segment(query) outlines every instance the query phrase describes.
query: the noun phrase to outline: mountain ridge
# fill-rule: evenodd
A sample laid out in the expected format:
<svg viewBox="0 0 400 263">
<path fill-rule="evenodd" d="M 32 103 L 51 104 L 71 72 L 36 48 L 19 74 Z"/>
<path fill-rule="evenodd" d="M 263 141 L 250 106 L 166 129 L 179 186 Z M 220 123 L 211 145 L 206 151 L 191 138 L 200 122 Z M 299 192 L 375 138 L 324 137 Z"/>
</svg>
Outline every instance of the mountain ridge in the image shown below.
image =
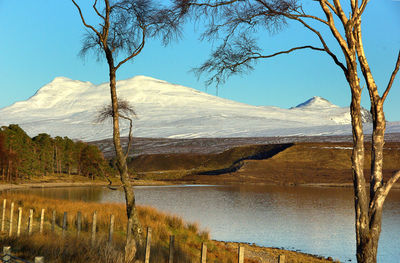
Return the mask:
<svg viewBox="0 0 400 263">
<path fill-rule="evenodd" d="M 119 97 L 129 101 L 133 105 L 138 116 L 134 121 L 134 136 L 139 137 L 167 138 L 236 137 L 297 136 L 336 135 L 351 134 L 349 107 L 339 107 L 320 97 L 315 97 L 291 109 L 283 109 L 272 106 L 254 106 L 214 96 L 194 89 L 145 76 L 140 75 L 124 80 L 117 81 L 117 89 Z M 29 134 L 33 136 L 39 133 L 48 133 L 53 136 L 67 136 L 71 138 L 91 141 L 112 138 L 112 127 L 111 122 L 99 123 L 94 122 L 100 108 L 109 102 L 109 87 L 107 83 L 96 85 L 86 81 L 74 80 L 64 77 L 56 77 L 54 80 L 40 88 L 34 95 L 24 101 L 17 102 L 7 107 L 0 109 L 0 125 L 6 125 L 13 123 L 19 124 Z M 121 136 L 127 136 L 129 124 L 121 122 Z M 327 107 L 313 107 L 323 103 Z"/>
</svg>

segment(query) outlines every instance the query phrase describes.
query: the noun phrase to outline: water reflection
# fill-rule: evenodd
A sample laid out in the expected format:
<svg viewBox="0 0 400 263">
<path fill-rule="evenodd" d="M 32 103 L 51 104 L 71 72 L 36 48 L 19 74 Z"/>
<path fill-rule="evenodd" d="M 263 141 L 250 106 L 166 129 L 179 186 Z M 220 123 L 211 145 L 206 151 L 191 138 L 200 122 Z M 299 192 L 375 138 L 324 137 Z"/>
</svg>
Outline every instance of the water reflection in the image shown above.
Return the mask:
<svg viewBox="0 0 400 263">
<path fill-rule="evenodd" d="M 342 261 L 350 261 L 355 262 L 354 219 L 352 189 L 336 188 L 290 187 L 267 186 L 190 186 L 134 187 L 138 204 L 154 206 L 161 210 L 183 216 L 186 220 L 199 222 L 201 226 L 210 230 L 212 238 L 220 240 L 250 242 L 265 246 L 281 247 L 300 250 L 304 252 L 334 257 Z M 400 191 L 394 189 L 385 203 L 383 225 L 379 251 L 378 262 L 396 262 L 400 256 L 400 245 L 397 241 L 397 235 L 400 231 L 399 221 L 400 217 Z M 100 202 L 123 202 L 123 192 L 100 187 L 83 187 L 79 188 L 30 189 L 22 191 L 47 197 Z"/>
</svg>

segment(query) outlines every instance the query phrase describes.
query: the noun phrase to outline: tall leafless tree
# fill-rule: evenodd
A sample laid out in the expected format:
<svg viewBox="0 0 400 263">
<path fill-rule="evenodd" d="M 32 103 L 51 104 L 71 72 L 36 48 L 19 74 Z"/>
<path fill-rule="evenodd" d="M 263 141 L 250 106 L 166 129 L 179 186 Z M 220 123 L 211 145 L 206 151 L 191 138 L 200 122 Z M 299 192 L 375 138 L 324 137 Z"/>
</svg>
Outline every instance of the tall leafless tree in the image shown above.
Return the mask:
<svg viewBox="0 0 400 263">
<path fill-rule="evenodd" d="M 88 23 L 80 6 L 75 0 L 71 0 L 79 13 L 82 22 L 87 31 L 80 54 L 85 55 L 89 50 L 94 50 L 97 54 L 99 58 L 105 57 L 109 68 L 109 74 L 111 101 L 111 106 L 113 122 L 113 140 L 117 162 L 117 166 L 125 195 L 127 217 L 128 219 L 127 232 L 127 236 L 125 248 L 125 262 L 131 262 L 136 253 L 137 242 L 141 242 L 141 236 L 142 230 L 135 205 L 135 195 L 129 177 L 127 163 L 127 158 L 129 151 L 131 139 L 126 152 L 124 152 L 121 145 L 120 136 L 119 119 L 125 117 L 119 109 L 116 82 L 116 75 L 117 71 L 122 65 L 131 60 L 141 53 L 145 45 L 146 41 L 150 39 L 159 38 L 166 44 L 173 38 L 179 35 L 179 25 L 173 10 L 169 9 L 164 5 L 163 1 L 155 2 L 151 0 L 103 0 L 99 4 L 97 0 L 93 0 L 92 11 L 100 22 L 94 25 Z"/>
<path fill-rule="evenodd" d="M 355 221 L 357 252 L 357 261 L 366 263 L 376 262 L 378 243 L 381 230 L 381 223 L 383 204 L 391 188 L 400 176 L 400 172 L 395 173 L 385 183 L 382 175 L 384 136 L 386 123 L 384 113 L 383 106 L 400 66 L 400 51 L 394 69 L 382 95 L 380 95 L 365 53 L 362 39 L 361 18 L 368 5 L 369 0 L 349 0 L 342 4 L 340 0 L 315 0 L 316 9 L 321 15 L 306 12 L 299 0 L 176 0 L 177 8 L 180 8 L 182 15 L 193 15 L 198 18 L 207 17 L 210 24 L 202 36 L 207 39 L 221 39 L 221 44 L 206 62 L 196 69 L 197 74 L 206 73 L 212 74 L 207 83 L 220 83 L 230 76 L 253 68 L 255 62 L 259 59 L 265 59 L 302 50 L 311 50 L 327 54 L 343 73 L 349 85 L 351 94 L 351 102 L 350 109 L 353 138 L 352 165 L 354 188 Z M 319 42 L 319 46 L 307 45 L 294 47 L 269 54 L 263 54 L 263 50 L 257 45 L 257 41 L 251 37 L 261 30 L 278 30 L 289 21 L 299 23 L 312 33 Z M 358 69 L 362 72 L 362 76 L 366 84 L 371 104 L 371 111 L 373 122 L 373 127 L 371 157 L 371 176 L 368 185 L 364 176 L 364 157 L 365 156 L 363 126 L 361 115 L 361 89 Z M 331 36 L 339 47 L 339 51 L 325 40 Z"/>
</svg>

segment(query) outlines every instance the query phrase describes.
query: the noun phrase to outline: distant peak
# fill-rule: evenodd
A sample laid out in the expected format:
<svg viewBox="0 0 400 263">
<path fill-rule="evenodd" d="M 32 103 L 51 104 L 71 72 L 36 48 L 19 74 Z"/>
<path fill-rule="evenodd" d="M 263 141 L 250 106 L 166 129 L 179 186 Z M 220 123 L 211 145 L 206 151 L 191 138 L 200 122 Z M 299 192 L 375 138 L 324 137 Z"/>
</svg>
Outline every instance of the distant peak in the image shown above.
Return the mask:
<svg viewBox="0 0 400 263">
<path fill-rule="evenodd" d="M 147 81 L 162 82 L 166 83 L 166 81 L 157 79 L 155 78 L 142 75 L 139 75 L 135 76 L 131 78 L 126 79 L 125 81 Z"/>
<path fill-rule="evenodd" d="M 318 96 L 315 96 L 293 108 L 327 108 L 338 107 L 338 106 L 333 104 L 329 101 L 323 98 Z"/>
<path fill-rule="evenodd" d="M 70 81 L 74 81 L 71 79 L 66 77 L 60 76 L 56 77 L 49 83 L 56 83 Z"/>
</svg>

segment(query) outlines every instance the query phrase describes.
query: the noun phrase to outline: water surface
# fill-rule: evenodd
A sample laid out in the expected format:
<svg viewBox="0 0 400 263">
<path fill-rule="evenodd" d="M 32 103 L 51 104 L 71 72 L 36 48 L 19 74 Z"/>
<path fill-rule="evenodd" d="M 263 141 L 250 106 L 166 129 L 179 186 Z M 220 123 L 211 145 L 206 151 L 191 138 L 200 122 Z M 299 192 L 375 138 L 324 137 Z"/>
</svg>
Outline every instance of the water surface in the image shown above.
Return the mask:
<svg viewBox="0 0 400 263">
<path fill-rule="evenodd" d="M 188 185 L 184 186 L 141 186 L 135 187 L 137 203 L 143 205 L 150 205 L 164 211 L 180 215 L 188 221 L 197 221 L 200 226 L 209 230 L 213 239 L 219 240 L 255 243 L 259 245 L 283 248 L 332 257 L 344 262 L 355 262 L 355 245 L 353 195 L 352 189 L 338 188 L 260 186 L 209 186 Z M 378 258 L 378 262 L 398 262 L 400 255 L 400 243 L 397 238 L 400 233 L 400 190 L 393 190 L 389 196 L 384 208 L 383 223 Z M 124 202 L 123 191 L 114 191 L 101 187 L 76 187 L 74 188 L 51 188 L 17 190 L 46 197 L 99 202 Z"/>
</svg>

